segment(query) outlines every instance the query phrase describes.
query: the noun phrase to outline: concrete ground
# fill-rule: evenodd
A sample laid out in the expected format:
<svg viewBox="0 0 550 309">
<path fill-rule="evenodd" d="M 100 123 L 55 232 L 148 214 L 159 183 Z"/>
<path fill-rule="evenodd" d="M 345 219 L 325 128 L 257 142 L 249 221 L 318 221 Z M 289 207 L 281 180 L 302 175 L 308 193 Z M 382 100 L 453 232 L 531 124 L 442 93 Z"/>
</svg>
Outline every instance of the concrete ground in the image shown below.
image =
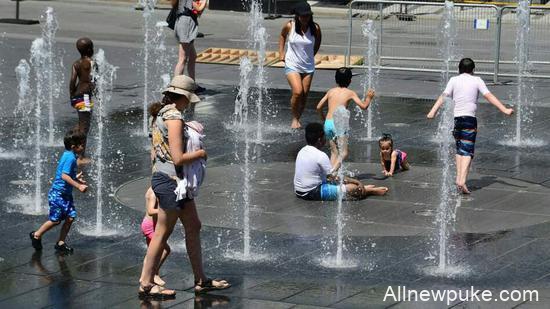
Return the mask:
<svg viewBox="0 0 550 309">
<path fill-rule="evenodd" d="M 57 230 L 45 235 L 43 253 L 36 253 L 30 246 L 28 234 L 46 219 L 46 215 L 28 215 L 31 194 L 25 193 L 33 185 L 21 172 L 32 160 L 32 149 L 15 149 L 12 142 L 20 121 L 12 116 L 17 97 L 14 68 L 21 58 L 28 58 L 31 41 L 41 34 L 39 26 L 0 25 L 0 92 L 1 142 L 2 200 L 0 268 L 5 277 L 0 282 L 0 308 L 131 307 L 223 308 L 547 308 L 550 303 L 550 256 L 548 199 L 550 192 L 549 158 L 549 89 L 547 80 L 535 80 L 531 123 L 525 128 L 528 135 L 547 144 L 540 147 L 528 146 L 519 148 L 501 145 L 514 134 L 515 119 L 502 116 L 490 104 L 480 104 L 478 112 L 480 127 L 470 186 L 475 190 L 471 196 L 461 198 L 452 235 L 449 240 L 450 272 L 443 276 L 434 271 L 438 255 L 435 214 L 438 205 L 441 167 L 433 137 L 438 123 L 426 121 L 424 117 L 441 88 L 438 74 L 382 71 L 375 106 L 374 134 L 392 133 L 399 148 L 408 152 L 413 169 L 388 179 L 380 175 L 376 142 L 364 140 L 365 130 L 359 118 L 352 116 L 349 170 L 365 182 L 389 186 L 389 195 L 345 204 L 344 259 L 349 268 L 337 269 L 323 266 L 335 253 L 335 203 L 301 202 L 291 192 L 294 156 L 303 145 L 303 134 L 289 129 L 288 87 L 281 69 L 267 69 L 271 100 L 263 125 L 264 143 L 253 145 L 254 157 L 251 200 L 252 262 L 236 259 L 242 250 L 241 158 L 236 157 L 243 145 L 242 133 L 231 126 L 239 71 L 235 66 L 198 64 L 198 81 L 208 89 L 193 116 L 207 127 L 206 147 L 209 155 L 207 179 L 198 199 L 199 213 L 204 224 L 202 236 L 205 266 L 210 276 L 228 278 L 234 285 L 229 290 L 198 297 L 192 294 L 193 279 L 181 232 L 176 230 L 170 242 L 174 251 L 161 271 L 169 287 L 179 290 L 176 300 L 159 303 L 141 303 L 135 294 L 145 246 L 139 227 L 143 214 L 143 196 L 150 170 L 146 138 L 141 133 L 143 82 L 139 68 L 142 41 L 140 12 L 126 6 L 52 1 L 24 1 L 24 18 L 37 18 L 47 5 L 55 8 L 59 17 L 58 47 L 65 69 L 65 85 L 71 61 L 77 57 L 73 45 L 77 36 L 90 36 L 118 70 L 105 122 L 104 161 L 107 167 L 102 193 L 103 209 L 101 234 L 96 231 L 97 188 L 92 177 L 88 194 L 74 194 L 79 216 L 68 241 L 75 249 L 73 256 L 57 256 L 52 249 Z M 482 301 L 420 302 L 383 299 L 388 287 L 414 289 L 454 290 L 485 289 L 498 293 L 503 290 L 538 290 L 539 301 Z M 207 36 L 196 41 L 198 50 L 208 47 L 238 47 L 244 44 L 244 14 L 210 11 L 201 21 L 201 29 Z M 321 51 L 343 53 L 345 21 L 320 16 L 326 44 Z M 318 121 L 313 106 L 333 83 L 333 71 L 317 71 L 303 122 Z M 67 105 L 65 92 L 55 106 L 56 140 L 75 123 L 75 114 Z M 47 191 L 61 148 L 42 146 L 45 176 L 41 191 Z M 515 85 L 490 85 L 491 91 L 512 105 Z M 272 47 L 283 20 L 266 21 Z M 11 16 L 12 1 L 0 0 L 0 12 Z M 174 41 L 168 40 L 172 63 L 175 57 Z M 355 78 L 351 88 L 361 90 L 360 77 Z M 166 10 L 154 15 L 163 20 Z M 98 146 L 94 139 L 89 148 Z"/>
</svg>

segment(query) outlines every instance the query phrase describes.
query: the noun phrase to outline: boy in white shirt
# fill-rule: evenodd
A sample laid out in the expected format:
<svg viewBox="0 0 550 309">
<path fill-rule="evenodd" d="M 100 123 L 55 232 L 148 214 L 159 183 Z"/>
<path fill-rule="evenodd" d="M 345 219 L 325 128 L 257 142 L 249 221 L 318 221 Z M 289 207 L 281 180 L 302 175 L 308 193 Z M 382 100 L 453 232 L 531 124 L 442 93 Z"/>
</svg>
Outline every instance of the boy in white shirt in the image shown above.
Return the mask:
<svg viewBox="0 0 550 309">
<path fill-rule="evenodd" d="M 453 133 L 456 143 L 456 166 L 457 170 L 456 183 L 459 191 L 465 194 L 469 194 L 470 192 L 466 185 L 466 181 L 468 174 L 471 162 L 474 156 L 475 142 L 477 131 L 477 119 L 475 115 L 477 107 L 478 93 L 481 93 L 487 101 L 495 106 L 503 113 L 509 116 L 513 113 L 513 109 L 505 106 L 488 90 L 483 80 L 478 77 L 473 75 L 475 64 L 473 60 L 469 58 L 462 58 L 459 64 L 459 75 L 451 78 L 448 83 L 443 93 L 437 100 L 427 116 L 430 119 L 434 118 L 438 110 L 443 103 L 445 97 L 451 97 L 454 103 L 454 119 L 455 125 Z"/>
<path fill-rule="evenodd" d="M 317 200 L 330 201 L 337 200 L 339 194 L 345 194 L 345 199 L 361 199 L 365 198 L 369 195 L 384 195 L 389 189 L 385 187 L 376 187 L 373 185 L 363 185 L 359 180 L 347 177 L 345 177 L 341 187 L 337 182 L 337 177 L 330 175 L 333 167 L 327 154 L 320 150 L 326 143 L 323 126 L 319 123 L 311 123 L 306 126 L 306 140 L 308 145 L 304 146 L 299 152 L 296 161 L 294 184 L 295 194 L 300 198 L 307 200 Z"/>
</svg>

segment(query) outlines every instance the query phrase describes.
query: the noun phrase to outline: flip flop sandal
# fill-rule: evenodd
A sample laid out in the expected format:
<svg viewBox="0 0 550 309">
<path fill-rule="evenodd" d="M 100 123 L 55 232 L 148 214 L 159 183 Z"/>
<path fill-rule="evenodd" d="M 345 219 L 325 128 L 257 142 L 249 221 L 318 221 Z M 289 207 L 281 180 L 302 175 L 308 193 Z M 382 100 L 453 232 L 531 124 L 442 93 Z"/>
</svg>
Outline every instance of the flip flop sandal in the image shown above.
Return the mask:
<svg viewBox="0 0 550 309">
<path fill-rule="evenodd" d="M 140 288 L 138 292 L 138 295 L 141 300 L 145 299 L 156 300 L 166 300 L 173 299 L 177 296 L 174 290 L 173 293 L 165 293 L 171 291 L 155 284 L 146 287 L 144 286 L 140 286 Z M 156 292 L 152 292 L 152 290 L 156 287 L 157 287 L 157 291 Z"/>
<path fill-rule="evenodd" d="M 217 290 L 223 290 L 228 288 L 231 287 L 231 283 L 230 285 L 226 280 L 220 279 L 207 279 L 206 281 L 201 283 L 195 282 L 195 285 L 194 289 L 196 294 Z M 226 283 L 223 285 L 219 286 L 215 286 L 213 285 L 213 281 L 217 281 L 221 283 Z"/>
</svg>

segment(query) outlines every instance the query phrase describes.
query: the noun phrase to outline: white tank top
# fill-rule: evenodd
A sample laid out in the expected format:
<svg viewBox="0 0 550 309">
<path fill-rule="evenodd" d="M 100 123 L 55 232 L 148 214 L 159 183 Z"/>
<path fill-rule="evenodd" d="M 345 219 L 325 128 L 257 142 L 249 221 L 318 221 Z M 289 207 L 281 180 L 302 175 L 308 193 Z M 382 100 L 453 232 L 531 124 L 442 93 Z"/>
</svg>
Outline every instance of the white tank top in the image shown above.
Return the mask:
<svg viewBox="0 0 550 309">
<path fill-rule="evenodd" d="M 303 36 L 295 32 L 295 22 L 291 21 L 291 29 L 287 37 L 287 48 L 285 58 L 285 66 L 300 73 L 311 73 L 315 71 L 314 51 L 315 37 L 313 34 L 314 29 L 309 29 Z"/>
</svg>

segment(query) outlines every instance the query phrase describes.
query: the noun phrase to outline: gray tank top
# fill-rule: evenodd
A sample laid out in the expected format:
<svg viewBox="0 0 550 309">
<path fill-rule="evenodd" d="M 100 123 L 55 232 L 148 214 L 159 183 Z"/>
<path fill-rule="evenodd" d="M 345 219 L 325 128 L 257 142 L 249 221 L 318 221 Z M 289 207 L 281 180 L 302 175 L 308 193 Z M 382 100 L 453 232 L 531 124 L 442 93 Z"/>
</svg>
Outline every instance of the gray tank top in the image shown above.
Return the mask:
<svg viewBox="0 0 550 309">
<path fill-rule="evenodd" d="M 168 176 L 182 178 L 183 174 L 183 170 L 182 166 L 175 166 L 171 156 L 168 141 L 168 129 L 165 123 L 166 120 L 179 120 L 183 121 L 183 117 L 180 111 L 176 109 L 175 104 L 167 105 L 161 109 L 152 127 L 152 145 L 154 154 L 153 165 L 153 172 L 161 172 L 168 175 Z M 185 142 L 185 130 L 182 130 L 182 138 Z"/>
<path fill-rule="evenodd" d="M 178 5 L 178 11 L 177 13 L 179 14 L 184 12 L 187 7 L 188 10 L 192 10 L 193 8 L 192 3 L 194 2 L 191 0 L 179 0 Z"/>
</svg>

